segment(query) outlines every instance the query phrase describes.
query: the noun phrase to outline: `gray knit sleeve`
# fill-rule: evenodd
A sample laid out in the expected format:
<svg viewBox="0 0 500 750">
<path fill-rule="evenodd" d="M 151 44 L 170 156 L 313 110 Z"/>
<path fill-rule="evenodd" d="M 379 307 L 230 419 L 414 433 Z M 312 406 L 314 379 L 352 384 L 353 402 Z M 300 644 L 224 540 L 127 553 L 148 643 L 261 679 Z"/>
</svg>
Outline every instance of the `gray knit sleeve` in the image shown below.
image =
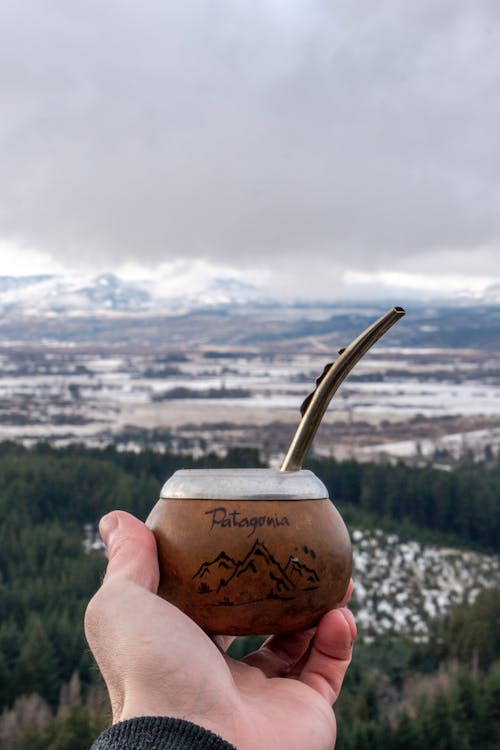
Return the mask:
<svg viewBox="0 0 500 750">
<path fill-rule="evenodd" d="M 236 750 L 235 747 L 210 731 L 184 720 L 165 717 L 140 717 L 117 723 L 106 730 L 96 739 L 90 750 Z"/>
</svg>

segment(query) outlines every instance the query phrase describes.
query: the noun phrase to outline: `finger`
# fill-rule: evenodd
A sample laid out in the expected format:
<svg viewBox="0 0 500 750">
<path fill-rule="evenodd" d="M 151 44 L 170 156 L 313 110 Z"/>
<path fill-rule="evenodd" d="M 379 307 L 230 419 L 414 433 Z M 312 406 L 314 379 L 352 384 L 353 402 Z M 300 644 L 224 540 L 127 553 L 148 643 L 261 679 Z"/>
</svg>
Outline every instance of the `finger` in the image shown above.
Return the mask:
<svg viewBox="0 0 500 750">
<path fill-rule="evenodd" d="M 352 656 L 352 650 L 356 634 L 356 627 L 353 615 L 350 611 L 344 608 L 330 611 L 323 617 L 318 626 L 308 659 L 300 675 L 300 680 L 315 690 L 331 704 L 335 702 L 338 696 L 349 664 Z"/>
<path fill-rule="evenodd" d="M 354 587 L 354 583 L 352 578 L 351 578 L 348 585 L 346 592 L 342 600 L 339 604 L 338 606 L 341 608 L 346 606 L 350 600 Z"/>
<path fill-rule="evenodd" d="M 99 530 L 107 549 L 109 560 L 103 584 L 120 577 L 133 582 L 153 592 L 157 591 L 159 580 L 159 573 L 156 543 L 153 533 L 140 521 L 130 514 L 123 511 L 113 511 L 101 519 Z"/>
<path fill-rule="evenodd" d="M 242 661 L 251 666 L 261 669 L 267 677 L 287 676 L 291 673 L 297 663 L 307 651 L 314 636 L 315 628 L 286 635 L 275 635 L 266 640 L 258 650 L 246 656 Z"/>
<path fill-rule="evenodd" d="M 309 647 L 297 661 L 287 676 L 299 678 L 308 659 L 310 654 L 310 647 Z M 342 601 L 339 603 L 338 608 L 342 608 L 346 606 L 352 595 L 354 584 L 353 580 L 350 579 L 347 589 Z M 354 630 L 352 637 L 354 642 L 356 635 L 356 627 L 351 613 L 349 611 L 349 615 L 352 619 Z"/>
<path fill-rule="evenodd" d="M 272 636 L 262 645 L 260 649 L 247 656 L 243 661 L 248 664 L 260 668 L 268 677 L 279 676 L 300 676 L 309 656 L 308 652 L 316 629 L 283 636 Z M 338 608 L 344 607 L 351 597 L 354 586 L 353 580 L 351 579 L 343 599 Z M 349 611 L 348 617 L 352 618 L 353 631 L 352 640 L 356 638 L 356 631 L 354 619 Z"/>
</svg>

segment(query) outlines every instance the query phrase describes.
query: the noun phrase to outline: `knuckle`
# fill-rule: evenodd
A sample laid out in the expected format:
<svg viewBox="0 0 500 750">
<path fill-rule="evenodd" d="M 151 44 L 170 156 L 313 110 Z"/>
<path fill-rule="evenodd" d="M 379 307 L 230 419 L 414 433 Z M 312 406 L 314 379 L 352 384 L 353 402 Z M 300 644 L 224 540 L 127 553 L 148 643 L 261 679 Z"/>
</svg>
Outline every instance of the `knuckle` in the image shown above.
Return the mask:
<svg viewBox="0 0 500 750">
<path fill-rule="evenodd" d="M 101 610 L 100 599 L 101 599 L 99 590 L 90 600 L 87 605 L 84 616 L 84 630 L 88 640 L 96 630 L 100 617 Z"/>
<path fill-rule="evenodd" d="M 97 640 L 102 629 L 103 623 L 106 617 L 106 613 L 109 603 L 109 598 L 105 590 L 104 584 L 94 595 L 90 600 L 87 605 L 84 616 L 84 628 L 87 639 L 89 642 Z"/>
</svg>

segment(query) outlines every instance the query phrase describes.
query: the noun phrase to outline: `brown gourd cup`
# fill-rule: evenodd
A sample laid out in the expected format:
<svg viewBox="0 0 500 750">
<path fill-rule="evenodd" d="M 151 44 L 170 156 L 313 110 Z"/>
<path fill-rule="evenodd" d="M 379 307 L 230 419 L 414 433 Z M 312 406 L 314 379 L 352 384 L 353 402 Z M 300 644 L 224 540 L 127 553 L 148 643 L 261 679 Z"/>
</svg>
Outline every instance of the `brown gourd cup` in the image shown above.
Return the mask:
<svg viewBox="0 0 500 750">
<path fill-rule="evenodd" d="M 160 498 L 146 522 L 156 536 L 161 575 L 158 594 L 180 608 L 209 633 L 235 635 L 285 633 L 313 626 L 325 612 L 337 606 L 344 597 L 351 577 L 352 563 L 351 543 L 345 524 L 329 497 L 324 484 L 310 471 L 283 472 L 269 469 L 223 469 L 219 470 L 178 470 L 164 485 Z"/>
<path fill-rule="evenodd" d="M 156 537 L 160 569 L 159 595 L 180 608 L 208 633 L 237 635 L 286 633 L 311 627 L 329 610 L 339 605 L 345 597 L 351 576 L 352 554 L 348 532 L 323 483 L 311 472 L 302 469 L 302 463 L 329 402 L 343 380 L 363 355 L 405 312 L 400 306 L 390 310 L 340 352 L 337 360 L 327 365 L 316 383 L 316 388 L 305 400 L 301 409 L 302 418 L 280 471 L 267 469 L 180 470 L 164 484 L 159 499 L 146 521 Z"/>
</svg>

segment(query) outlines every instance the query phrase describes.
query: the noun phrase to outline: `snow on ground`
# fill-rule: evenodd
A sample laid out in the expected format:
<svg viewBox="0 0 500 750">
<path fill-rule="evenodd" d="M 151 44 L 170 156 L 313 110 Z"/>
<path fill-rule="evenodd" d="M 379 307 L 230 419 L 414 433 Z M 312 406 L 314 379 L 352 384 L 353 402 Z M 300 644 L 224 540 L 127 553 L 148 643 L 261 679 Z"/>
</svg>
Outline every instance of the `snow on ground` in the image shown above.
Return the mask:
<svg viewBox="0 0 500 750">
<path fill-rule="evenodd" d="M 355 587 L 353 597 L 353 604 L 360 633 L 369 639 L 373 636 L 387 632 L 402 632 L 419 639 L 425 639 L 428 634 L 428 623 L 431 618 L 445 614 L 453 604 L 473 603 L 480 590 L 500 583 L 500 558 L 496 555 L 487 555 L 465 550 L 424 545 L 416 541 L 402 542 L 396 534 L 386 534 L 380 530 L 365 531 L 357 529 L 352 532 Z"/>
</svg>

